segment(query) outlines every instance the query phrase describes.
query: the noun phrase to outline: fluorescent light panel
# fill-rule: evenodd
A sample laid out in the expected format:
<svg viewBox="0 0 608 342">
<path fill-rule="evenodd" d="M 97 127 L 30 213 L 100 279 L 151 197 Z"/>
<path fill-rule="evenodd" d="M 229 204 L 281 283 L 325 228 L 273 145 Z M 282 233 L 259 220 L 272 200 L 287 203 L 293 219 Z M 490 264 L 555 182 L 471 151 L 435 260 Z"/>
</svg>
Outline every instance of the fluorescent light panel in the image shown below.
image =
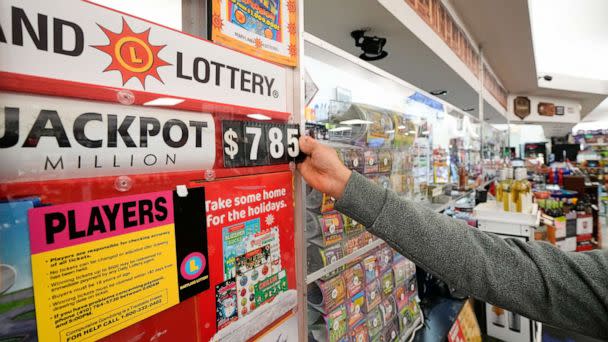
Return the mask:
<svg viewBox="0 0 608 342">
<path fill-rule="evenodd" d="M 340 124 L 351 125 L 357 125 L 368 124 L 372 124 L 373 122 L 365 120 L 357 119 L 353 119 L 349 120 L 341 121 Z"/>
<path fill-rule="evenodd" d="M 249 114 L 246 116 L 252 119 L 264 121 L 271 120 L 271 117 L 265 116 L 267 115 L 259 114 Z"/>
<path fill-rule="evenodd" d="M 586 0 L 582 1 L 562 0 L 528 0 L 536 68 L 538 76 L 555 74 L 595 80 L 608 80 L 608 64 L 605 59 L 608 54 L 608 23 L 606 19 L 608 12 L 608 0 Z"/>
<path fill-rule="evenodd" d="M 166 97 L 162 97 L 151 101 L 149 101 L 143 104 L 145 106 L 171 106 L 179 104 L 185 101 L 183 100 L 185 99 L 172 98 Z"/>
<path fill-rule="evenodd" d="M 348 131 L 353 129 L 350 127 L 338 127 L 334 128 L 328 130 L 331 132 L 335 132 Z"/>
</svg>

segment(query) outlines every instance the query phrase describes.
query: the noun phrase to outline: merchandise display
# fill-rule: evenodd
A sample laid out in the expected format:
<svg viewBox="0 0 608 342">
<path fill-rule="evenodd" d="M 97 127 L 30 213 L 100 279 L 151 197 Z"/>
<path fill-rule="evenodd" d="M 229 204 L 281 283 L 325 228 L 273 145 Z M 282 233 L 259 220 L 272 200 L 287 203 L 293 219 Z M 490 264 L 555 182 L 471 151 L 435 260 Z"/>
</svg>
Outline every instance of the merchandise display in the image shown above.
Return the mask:
<svg viewBox="0 0 608 342">
<path fill-rule="evenodd" d="M 405 198 L 420 202 L 438 211 L 453 205 L 454 201 L 470 194 L 469 190 L 481 185 L 483 177 L 492 178 L 482 172 L 480 146 L 480 124 L 468 116 L 459 118 L 425 104 L 434 100 L 417 95 L 412 98 L 423 98 L 425 102 L 410 101 L 400 110 L 386 108 L 380 103 L 360 103 L 354 95 L 336 105 L 338 99 L 328 95 L 328 89 L 336 88 L 336 94 L 347 92 L 345 85 L 339 83 L 341 71 L 322 64 L 312 56 L 306 60 L 308 77 L 318 91 L 308 106 L 307 134 L 312 135 L 334 149 L 345 166 L 365 176 L 375 183 Z M 309 341 L 343 341 L 408 340 L 413 331 L 420 328 L 423 318 L 418 295 L 415 265 L 398 253 L 365 231 L 363 226 L 349 217 L 335 212 L 335 199 L 311 189 L 306 189 L 306 212 L 308 307 L 308 321 Z M 368 90 L 374 86 L 361 78 L 355 89 Z M 459 130 L 456 125 L 460 119 L 462 126 Z"/>
<path fill-rule="evenodd" d="M 316 341 L 341 341 L 349 336 L 362 334 L 365 330 L 365 340 L 373 340 L 381 334 L 394 335 L 390 340 L 400 336 L 405 339 L 408 333 L 421 321 L 415 278 L 415 267 L 413 263 L 384 245 L 373 250 L 348 264 L 345 271 L 326 280 L 321 280 L 309 285 L 308 310 L 319 314 L 309 314 L 309 317 L 318 317 L 313 321 L 309 321 L 309 328 Z M 394 323 L 398 318 L 402 323 Z"/>
</svg>

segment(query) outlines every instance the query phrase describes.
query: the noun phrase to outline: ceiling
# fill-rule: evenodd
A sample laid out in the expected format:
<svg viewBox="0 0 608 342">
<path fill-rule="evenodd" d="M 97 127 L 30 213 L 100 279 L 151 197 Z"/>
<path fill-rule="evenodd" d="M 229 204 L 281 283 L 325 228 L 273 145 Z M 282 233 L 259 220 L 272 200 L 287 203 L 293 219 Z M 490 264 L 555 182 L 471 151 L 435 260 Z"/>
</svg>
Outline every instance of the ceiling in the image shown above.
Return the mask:
<svg viewBox="0 0 608 342">
<path fill-rule="evenodd" d="M 465 23 L 469 32 L 477 43 L 481 45 L 484 56 L 509 93 L 518 94 L 574 99 L 580 101 L 582 106 L 581 115 L 585 116 L 594 110 L 607 96 L 581 91 L 569 91 L 539 87 L 539 82 L 536 77 L 540 71 L 536 69 L 534 49 L 528 4 L 528 0 L 448 0 Z M 551 87 L 550 83 L 543 83 L 544 86 Z M 559 81 L 554 79 L 553 83 Z"/>
<path fill-rule="evenodd" d="M 385 49 L 390 54 L 386 58 L 370 63 L 418 87 L 427 91 L 442 89 L 448 90 L 448 94 L 440 97 L 458 108 L 475 108 L 470 114 L 478 116 L 479 99 L 476 91 L 389 12 L 376 1 L 364 0 L 305 0 L 304 5 L 304 23 L 305 31 L 350 53 L 357 56 L 362 52 L 354 44 L 354 39 L 349 35 L 351 31 L 363 28 L 370 28 L 368 35 L 375 35 L 387 38 Z M 485 115 L 494 119 L 499 123 L 504 122 L 504 117 L 496 112 Z"/>
<path fill-rule="evenodd" d="M 608 12 L 608 0 L 578 0 L 574 6 L 572 0 L 529 0 L 528 5 L 531 15 L 531 30 L 533 38 L 536 68 L 541 72 L 549 72 L 581 79 L 608 81 L 608 67 L 605 60 L 608 55 L 608 22 L 605 17 Z"/>
</svg>

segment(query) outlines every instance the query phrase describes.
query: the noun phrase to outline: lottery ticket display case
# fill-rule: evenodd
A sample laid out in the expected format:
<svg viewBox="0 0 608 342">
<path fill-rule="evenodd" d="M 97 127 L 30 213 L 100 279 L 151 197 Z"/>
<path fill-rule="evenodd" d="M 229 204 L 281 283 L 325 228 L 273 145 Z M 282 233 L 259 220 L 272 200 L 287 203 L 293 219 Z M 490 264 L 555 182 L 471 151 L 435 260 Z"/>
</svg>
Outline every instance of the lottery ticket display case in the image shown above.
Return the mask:
<svg viewBox="0 0 608 342">
<path fill-rule="evenodd" d="M 395 192 L 404 198 L 419 202 L 441 213 L 453 199 L 451 195 L 462 196 L 481 176 L 481 126 L 478 119 L 454 108 L 446 103 L 310 34 L 305 34 L 305 104 L 306 134 L 312 135 L 334 149 L 345 165 L 383 187 Z M 335 210 L 335 198 L 307 187 L 305 206 L 305 236 L 307 240 L 307 325 L 309 341 L 408 341 L 422 325 L 424 320 L 419 299 L 415 264 L 394 250 L 383 241 L 368 233 L 361 224 Z M 457 190 L 464 177 L 463 192 Z"/>
<path fill-rule="evenodd" d="M 301 205 L 301 180 L 295 176 L 294 162 L 299 154 L 300 118 L 297 69 L 274 64 L 191 35 L 88 1 L 65 0 L 54 2 L 11 0 L 0 3 L 0 248 L 0 340 L 79 341 L 116 340 L 232 341 L 271 338 L 277 334 L 298 341 L 299 321 L 304 313 L 299 309 L 300 253 L 296 213 Z"/>
</svg>

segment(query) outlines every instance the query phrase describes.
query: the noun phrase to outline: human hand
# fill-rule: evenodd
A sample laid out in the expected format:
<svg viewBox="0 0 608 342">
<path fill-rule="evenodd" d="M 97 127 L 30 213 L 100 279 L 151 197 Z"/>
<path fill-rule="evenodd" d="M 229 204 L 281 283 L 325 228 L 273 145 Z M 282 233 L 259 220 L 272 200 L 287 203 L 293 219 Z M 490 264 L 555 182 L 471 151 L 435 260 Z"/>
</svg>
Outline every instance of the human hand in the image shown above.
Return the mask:
<svg viewBox="0 0 608 342">
<path fill-rule="evenodd" d="M 337 199 L 341 198 L 352 172 L 341 162 L 335 150 L 318 142 L 314 139 L 308 136 L 303 136 L 299 138 L 300 150 L 307 155 L 303 163 L 298 164 L 298 169 L 308 184 L 312 187 Z"/>
</svg>

